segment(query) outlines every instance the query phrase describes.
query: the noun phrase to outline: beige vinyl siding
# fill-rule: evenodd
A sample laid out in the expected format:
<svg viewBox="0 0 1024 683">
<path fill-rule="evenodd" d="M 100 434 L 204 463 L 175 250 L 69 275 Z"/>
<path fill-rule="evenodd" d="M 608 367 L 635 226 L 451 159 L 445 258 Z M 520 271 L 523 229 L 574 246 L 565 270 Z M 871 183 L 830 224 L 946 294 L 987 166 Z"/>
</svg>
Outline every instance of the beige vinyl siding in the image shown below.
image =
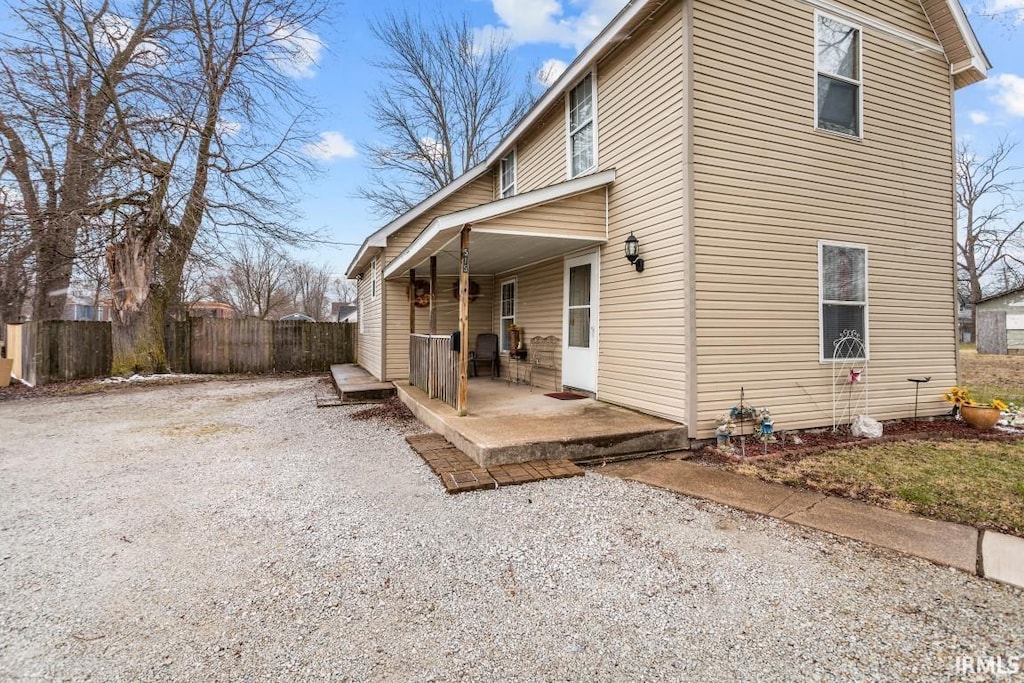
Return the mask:
<svg viewBox="0 0 1024 683">
<path fill-rule="evenodd" d="M 879 419 L 904 417 L 913 412 L 913 387 L 907 377 L 932 376 L 921 392 L 921 415 L 947 412 L 940 391 L 956 382 L 950 82 L 944 57 L 863 26 L 863 141 L 814 130 L 814 9 L 799 0 L 710 0 L 694 4 L 693 60 L 695 285 L 699 437 L 711 437 L 715 418 L 737 404 L 742 387 L 748 404 L 771 407 L 779 430 L 831 424 L 834 365 L 819 362 L 818 240 L 864 245 L 868 251 L 868 307 L 870 358 L 866 375 L 870 414 Z M 916 35 L 926 35 L 927 18 L 917 2 L 878 2 L 845 4 Z"/>
<path fill-rule="evenodd" d="M 563 296 L 563 260 L 558 258 L 524 269 L 495 277 L 495 294 L 492 309 L 492 324 L 495 332 L 499 330 L 500 308 L 500 284 L 511 279 L 516 279 L 516 323 L 522 330 L 522 337 L 528 349 L 534 336 L 555 336 L 561 341 L 563 334 L 562 328 L 563 320 L 562 308 Z M 555 350 L 556 369 L 537 368 L 535 372 L 535 385 L 549 391 L 561 386 L 561 346 Z M 503 377 L 507 372 L 507 355 L 503 354 L 502 361 Z"/>
<path fill-rule="evenodd" d="M 923 3 L 918 0 L 832 0 L 837 4 L 871 17 L 910 34 L 932 41 L 936 41 L 936 36 L 928 17 L 921 7 Z"/>
<path fill-rule="evenodd" d="M 477 224 L 475 229 L 484 232 L 503 233 L 501 232 L 529 235 L 550 235 L 551 233 L 582 238 L 604 239 L 606 235 L 607 196 L 605 188 L 595 191 L 528 209 Z"/>
<path fill-rule="evenodd" d="M 357 280 L 357 295 L 360 303 L 359 314 L 359 325 L 363 331 L 358 333 L 357 354 L 357 360 L 358 364 L 378 379 L 383 377 L 381 365 L 382 353 L 382 307 L 383 297 L 379 290 L 376 298 L 372 297 L 372 276 L 373 260 L 364 272 L 361 280 Z"/>
<path fill-rule="evenodd" d="M 686 420 L 687 400 L 686 336 L 685 197 L 683 166 L 685 150 L 683 132 L 684 105 L 684 19 L 681 2 L 671 2 L 617 51 L 597 66 L 598 158 L 602 170 L 616 168 L 616 180 L 611 186 L 609 200 L 609 239 L 601 254 L 600 275 L 598 393 L 600 399 L 682 422 Z M 631 230 L 640 241 L 640 257 L 646 261 L 645 271 L 638 274 L 624 257 L 624 243 Z"/>
<path fill-rule="evenodd" d="M 541 116 L 533 127 L 517 145 L 517 193 L 519 194 L 567 180 L 565 109 L 564 99 L 560 99 Z"/>
<path fill-rule="evenodd" d="M 385 308 L 386 313 L 384 343 L 386 349 L 384 374 L 388 380 L 403 379 L 408 377 L 409 302 L 407 292 L 408 278 L 388 281 L 385 289 L 387 300 Z M 493 194 L 491 174 L 485 174 L 389 237 L 385 253 L 387 262 L 395 258 L 437 217 L 491 201 Z M 416 276 L 429 279 L 429 270 L 425 269 Z M 428 325 L 424 322 L 422 331 L 426 331 Z"/>
</svg>

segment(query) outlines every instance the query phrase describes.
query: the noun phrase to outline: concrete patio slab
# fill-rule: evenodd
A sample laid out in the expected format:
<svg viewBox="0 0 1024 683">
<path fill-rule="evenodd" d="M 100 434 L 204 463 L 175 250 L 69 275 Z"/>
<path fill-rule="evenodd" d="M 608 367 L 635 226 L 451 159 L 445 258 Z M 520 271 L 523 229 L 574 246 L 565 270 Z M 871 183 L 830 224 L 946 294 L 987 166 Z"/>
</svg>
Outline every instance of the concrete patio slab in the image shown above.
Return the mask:
<svg viewBox="0 0 1024 683">
<path fill-rule="evenodd" d="M 738 508 L 902 552 L 972 573 L 977 573 L 978 530 L 969 526 L 935 520 L 885 509 L 863 503 L 762 481 L 712 467 L 679 460 L 646 459 L 622 463 L 615 463 L 596 469 L 598 473 L 629 479 Z"/>
<path fill-rule="evenodd" d="M 453 409 L 442 401 L 428 398 L 424 392 L 404 382 L 395 382 L 400 398 L 421 421 L 484 467 L 537 460 L 598 461 L 632 454 L 661 452 L 685 448 L 689 445 L 685 425 L 639 413 L 588 398 L 568 401 L 553 399 L 538 390 L 531 392 L 529 387 L 478 377 L 470 382 L 469 414 L 460 418 Z"/>
</svg>

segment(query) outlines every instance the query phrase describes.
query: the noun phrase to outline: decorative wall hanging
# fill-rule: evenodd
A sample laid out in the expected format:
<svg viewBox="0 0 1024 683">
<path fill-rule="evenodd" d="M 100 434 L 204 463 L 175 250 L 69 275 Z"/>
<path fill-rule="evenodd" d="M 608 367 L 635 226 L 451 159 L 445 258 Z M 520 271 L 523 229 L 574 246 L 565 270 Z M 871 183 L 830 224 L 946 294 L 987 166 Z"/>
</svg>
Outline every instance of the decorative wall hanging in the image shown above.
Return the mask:
<svg viewBox="0 0 1024 683">
<path fill-rule="evenodd" d="M 429 307 L 430 303 L 430 284 L 428 280 L 424 279 L 417 279 L 407 286 L 407 294 L 414 303 L 415 307 Z"/>
<path fill-rule="evenodd" d="M 474 280 L 470 279 L 468 284 L 469 294 L 469 299 L 470 303 L 474 302 L 478 297 L 480 292 L 480 285 Z M 459 298 L 459 281 L 457 280 L 452 283 L 452 295 L 457 301 Z"/>
</svg>

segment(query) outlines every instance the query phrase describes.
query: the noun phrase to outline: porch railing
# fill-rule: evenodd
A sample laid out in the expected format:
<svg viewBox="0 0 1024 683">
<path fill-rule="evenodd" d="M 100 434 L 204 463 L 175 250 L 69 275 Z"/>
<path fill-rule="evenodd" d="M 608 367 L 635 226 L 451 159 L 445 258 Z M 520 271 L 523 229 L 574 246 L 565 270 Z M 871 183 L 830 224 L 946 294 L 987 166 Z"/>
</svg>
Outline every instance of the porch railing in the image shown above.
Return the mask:
<svg viewBox="0 0 1024 683">
<path fill-rule="evenodd" d="M 412 334 L 410 338 L 410 383 L 425 392 L 431 398 L 438 398 L 454 408 L 457 404 L 458 384 L 458 354 L 452 351 L 450 335 L 434 335 Z"/>
</svg>

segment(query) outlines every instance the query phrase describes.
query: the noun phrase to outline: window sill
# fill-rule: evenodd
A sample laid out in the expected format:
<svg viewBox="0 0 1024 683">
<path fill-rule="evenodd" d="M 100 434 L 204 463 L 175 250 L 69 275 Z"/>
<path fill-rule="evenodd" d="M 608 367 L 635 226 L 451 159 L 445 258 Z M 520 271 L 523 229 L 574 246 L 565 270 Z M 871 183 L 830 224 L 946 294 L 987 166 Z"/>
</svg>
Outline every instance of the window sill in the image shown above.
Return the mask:
<svg viewBox="0 0 1024 683">
<path fill-rule="evenodd" d="M 828 136 L 855 142 L 863 142 L 864 140 L 863 134 L 859 135 L 854 135 L 837 131 L 833 131 L 825 128 L 815 127 L 814 132 Z"/>
</svg>

